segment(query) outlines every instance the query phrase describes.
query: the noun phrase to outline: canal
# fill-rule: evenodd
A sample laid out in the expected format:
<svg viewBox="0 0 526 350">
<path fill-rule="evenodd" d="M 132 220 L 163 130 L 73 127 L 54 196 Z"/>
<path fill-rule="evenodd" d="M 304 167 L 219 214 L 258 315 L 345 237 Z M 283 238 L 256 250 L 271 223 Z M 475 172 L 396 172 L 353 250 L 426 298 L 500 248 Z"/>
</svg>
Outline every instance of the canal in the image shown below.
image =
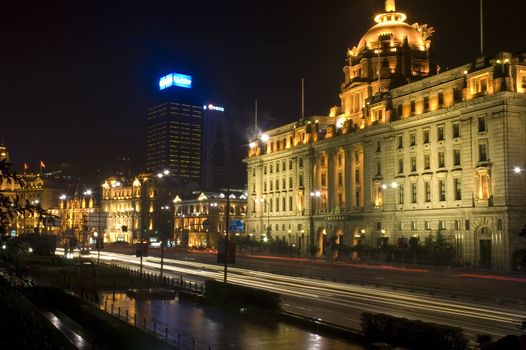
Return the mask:
<svg viewBox="0 0 526 350">
<path fill-rule="evenodd" d="M 346 339 L 322 332 L 318 332 L 265 315 L 260 314 L 249 308 L 245 310 L 226 309 L 209 305 L 183 300 L 137 300 L 129 298 L 125 293 L 116 293 L 114 301 L 112 293 L 102 293 L 101 308 L 129 323 L 156 335 L 159 339 L 165 339 L 171 344 L 182 349 L 200 349 L 204 350 L 229 349 L 307 349 L 312 350 L 335 349 L 343 349 L 362 350 L 366 348 Z"/>
</svg>

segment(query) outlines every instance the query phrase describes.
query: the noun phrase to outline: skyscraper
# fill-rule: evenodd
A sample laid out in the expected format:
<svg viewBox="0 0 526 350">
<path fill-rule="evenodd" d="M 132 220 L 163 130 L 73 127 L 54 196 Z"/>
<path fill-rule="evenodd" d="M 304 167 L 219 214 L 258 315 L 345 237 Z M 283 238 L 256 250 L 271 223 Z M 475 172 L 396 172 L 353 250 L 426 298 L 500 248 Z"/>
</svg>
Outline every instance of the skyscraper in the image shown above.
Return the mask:
<svg viewBox="0 0 526 350">
<path fill-rule="evenodd" d="M 226 186 L 226 154 L 229 144 L 227 135 L 226 120 L 227 119 L 226 112 L 224 107 L 209 104 L 203 106 L 204 114 L 203 167 L 203 178 L 202 184 L 204 188 L 210 190 L 212 189 L 217 190 Z"/>
<path fill-rule="evenodd" d="M 147 169 L 155 173 L 169 171 L 171 175 L 187 182 L 201 183 L 202 161 L 203 127 L 202 105 L 191 91 L 192 83 L 190 76 L 174 73 L 161 78 L 159 85 L 159 103 L 155 106 L 148 109 L 146 144 L 146 161 Z"/>
</svg>

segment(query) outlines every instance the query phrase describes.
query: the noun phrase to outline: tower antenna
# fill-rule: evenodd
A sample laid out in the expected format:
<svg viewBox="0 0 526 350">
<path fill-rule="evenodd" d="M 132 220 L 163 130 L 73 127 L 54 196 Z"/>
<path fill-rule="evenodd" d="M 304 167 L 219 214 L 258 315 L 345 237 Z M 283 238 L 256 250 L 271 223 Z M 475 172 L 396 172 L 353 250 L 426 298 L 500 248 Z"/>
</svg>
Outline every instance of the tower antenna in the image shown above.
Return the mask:
<svg viewBox="0 0 526 350">
<path fill-rule="evenodd" d="M 255 111 L 254 115 L 255 121 L 255 136 L 257 139 L 258 135 L 258 102 L 256 98 L 255 101 Z"/>
<path fill-rule="evenodd" d="M 304 118 L 304 101 L 304 78 L 302 78 L 301 81 L 301 119 L 303 122 Z"/>
<path fill-rule="evenodd" d="M 483 16 L 483 0 L 480 0 L 480 47 L 481 57 L 485 56 L 484 55 L 484 38 L 483 40 L 484 35 Z"/>
</svg>

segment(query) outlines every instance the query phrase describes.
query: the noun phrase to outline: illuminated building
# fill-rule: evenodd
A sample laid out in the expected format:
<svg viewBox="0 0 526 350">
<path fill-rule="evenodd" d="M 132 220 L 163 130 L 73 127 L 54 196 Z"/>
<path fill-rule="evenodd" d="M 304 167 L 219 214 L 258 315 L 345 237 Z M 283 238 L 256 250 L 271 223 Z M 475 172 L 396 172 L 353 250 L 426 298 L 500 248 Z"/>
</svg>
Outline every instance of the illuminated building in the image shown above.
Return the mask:
<svg viewBox="0 0 526 350">
<path fill-rule="evenodd" d="M 189 197 L 177 195 L 173 201 L 175 208 L 174 224 L 175 244 L 179 246 L 217 248 L 218 241 L 221 235 L 225 233 L 226 223 L 226 209 L 227 199 L 225 193 L 205 192 L 196 192 Z M 242 229 L 246 216 L 246 197 L 245 193 L 239 190 L 231 190 L 230 201 L 230 215 L 229 220 L 231 228 L 229 232 L 234 232 L 236 227 Z"/>
<path fill-rule="evenodd" d="M 203 107 L 192 94 L 191 89 L 192 85 L 190 76 L 173 73 L 161 78 L 160 82 L 159 103 L 155 106 L 148 109 L 146 143 L 146 154 L 147 170 L 156 173 L 167 170 L 174 176 L 189 182 L 201 183 L 203 131 Z"/>
<path fill-rule="evenodd" d="M 176 194 L 172 194 L 173 183 L 170 179 L 171 175 L 144 173 L 132 178 L 125 178 L 109 177 L 102 185 L 102 211 L 106 221 L 105 238 L 106 242 L 122 241 L 132 243 L 139 241 L 141 236 L 145 240 L 159 240 L 162 236 L 171 237 L 173 224 L 168 222 L 169 214 L 162 209 L 168 207 Z"/>
<path fill-rule="evenodd" d="M 0 161 L 5 160 L 7 161 L 5 162 L 9 162 L 9 153 L 7 148 L 4 144 L 0 144 Z"/>
<path fill-rule="evenodd" d="M 209 104 L 203 106 L 204 125 L 203 160 L 203 179 L 202 184 L 204 189 L 218 189 L 226 186 L 226 172 L 225 168 L 226 162 L 226 155 L 229 143 L 227 133 L 227 127 L 226 123 L 227 119 L 225 108 L 217 105 Z"/>
<path fill-rule="evenodd" d="M 246 158 L 248 178 L 248 233 L 286 237 L 287 232 L 304 233 L 306 241 L 302 249 L 304 254 L 327 255 L 331 244 L 354 246 L 361 243 L 376 247 L 384 243 L 403 245 L 410 236 L 425 238 L 440 231 L 457 249 L 456 263 L 486 268 L 509 269 L 512 251 L 519 246 L 518 233 L 525 223 L 526 201 L 526 143 L 522 139 L 526 126 L 526 54 L 499 53 L 495 58 L 479 58 L 473 63 L 443 72 L 429 60 L 431 26 L 406 24 L 406 15 L 396 10 L 395 1 L 386 1 L 386 12 L 375 17 L 376 23 L 348 53 L 340 95 L 341 105 L 331 108 L 328 116 L 314 116 L 267 131 L 268 142 L 255 141 Z"/>
</svg>

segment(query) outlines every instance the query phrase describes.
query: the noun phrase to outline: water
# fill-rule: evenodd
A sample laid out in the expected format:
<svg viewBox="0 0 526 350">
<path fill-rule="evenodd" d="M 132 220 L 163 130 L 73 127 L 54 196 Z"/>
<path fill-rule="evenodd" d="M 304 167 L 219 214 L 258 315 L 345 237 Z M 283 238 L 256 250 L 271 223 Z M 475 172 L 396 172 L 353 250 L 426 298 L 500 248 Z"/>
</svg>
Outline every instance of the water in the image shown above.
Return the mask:
<svg viewBox="0 0 526 350">
<path fill-rule="evenodd" d="M 231 310 L 227 310 L 213 306 L 181 300 L 136 300 L 128 298 L 125 293 L 116 293 L 114 302 L 112 293 L 103 293 L 101 308 L 106 304 L 106 311 L 110 312 L 113 303 L 113 313 L 116 317 L 120 309 L 120 318 L 126 321 L 126 309 L 128 313 L 128 323 L 133 324 L 142 329 L 146 318 L 146 329 L 161 339 L 167 338 L 168 342 L 183 349 L 285 349 L 307 349 L 312 350 L 335 349 L 341 349 L 364 350 L 362 346 L 354 344 L 347 340 L 323 333 L 319 333 L 260 314 L 248 308 L 246 312 Z"/>
</svg>

